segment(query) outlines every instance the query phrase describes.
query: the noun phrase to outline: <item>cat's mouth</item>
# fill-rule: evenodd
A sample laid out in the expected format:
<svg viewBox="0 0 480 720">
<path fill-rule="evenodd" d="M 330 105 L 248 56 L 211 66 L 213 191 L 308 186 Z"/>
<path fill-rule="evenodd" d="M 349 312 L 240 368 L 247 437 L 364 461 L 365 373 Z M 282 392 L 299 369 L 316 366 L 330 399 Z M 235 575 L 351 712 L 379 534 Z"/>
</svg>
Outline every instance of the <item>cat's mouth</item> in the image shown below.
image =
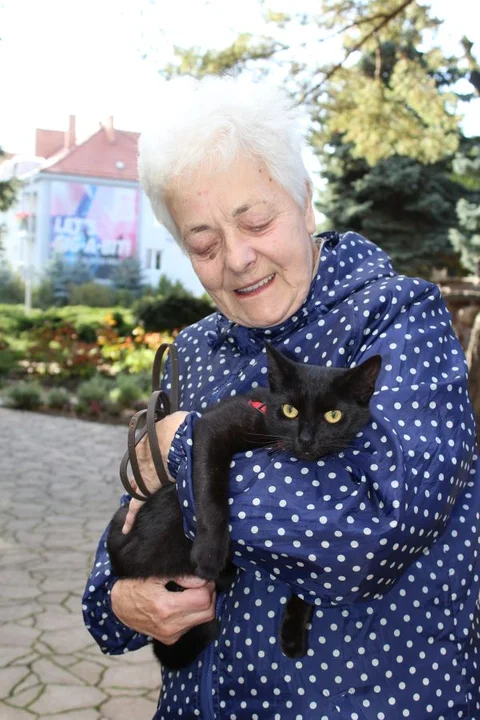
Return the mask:
<svg viewBox="0 0 480 720">
<path fill-rule="evenodd" d="M 301 451 L 295 451 L 295 455 L 298 459 L 305 460 L 309 461 L 318 459 L 320 457 L 320 453 L 310 450 L 305 450 Z"/>
</svg>

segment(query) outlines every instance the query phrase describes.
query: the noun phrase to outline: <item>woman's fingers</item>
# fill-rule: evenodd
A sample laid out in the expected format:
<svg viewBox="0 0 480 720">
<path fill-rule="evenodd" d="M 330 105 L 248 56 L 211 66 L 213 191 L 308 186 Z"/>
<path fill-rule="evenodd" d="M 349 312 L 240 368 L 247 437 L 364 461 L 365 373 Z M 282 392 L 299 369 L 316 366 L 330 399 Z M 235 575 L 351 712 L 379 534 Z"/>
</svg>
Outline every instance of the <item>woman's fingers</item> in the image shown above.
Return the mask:
<svg viewBox="0 0 480 720">
<path fill-rule="evenodd" d="M 139 510 L 143 505 L 143 501 L 132 498 L 129 503 L 128 512 L 122 529 L 122 533 L 126 534 L 130 531 L 133 526 L 137 514 Z"/>
<path fill-rule="evenodd" d="M 191 627 L 212 620 L 215 616 L 215 601 L 216 597 L 214 584 L 198 579 L 175 578 L 176 582 L 182 581 L 193 585 L 199 582 L 204 583 L 200 586 L 188 588 L 181 592 L 170 592 L 164 587 L 168 581 L 151 578 L 146 580 L 118 580 L 112 588 L 111 595 L 113 611 L 124 624 L 137 631 L 155 638 L 167 644 L 172 644 Z"/>
<path fill-rule="evenodd" d="M 156 424 L 156 431 L 164 466 L 170 480 L 173 482 L 173 478 L 168 475 L 167 464 L 168 453 L 176 431 L 188 414 L 187 412 L 182 411 L 178 411 L 167 416 Z M 147 435 L 145 435 L 138 443 L 136 447 L 137 458 L 141 475 L 148 489 L 153 492 L 159 489 L 160 484 L 153 461 Z M 129 504 L 128 512 L 122 530 L 123 534 L 127 534 L 133 526 L 137 514 L 139 510 L 143 505 L 143 501 L 132 498 Z M 138 491 L 136 483 L 132 477 L 130 481 L 133 491 Z"/>
</svg>

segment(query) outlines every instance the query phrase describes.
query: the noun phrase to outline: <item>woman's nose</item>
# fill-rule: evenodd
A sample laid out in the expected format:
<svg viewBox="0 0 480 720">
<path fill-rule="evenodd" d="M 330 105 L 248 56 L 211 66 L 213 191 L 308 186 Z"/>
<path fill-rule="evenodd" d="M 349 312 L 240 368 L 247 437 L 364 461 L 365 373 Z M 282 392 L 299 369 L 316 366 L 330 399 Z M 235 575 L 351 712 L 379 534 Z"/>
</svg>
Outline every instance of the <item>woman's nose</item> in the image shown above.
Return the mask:
<svg viewBox="0 0 480 720">
<path fill-rule="evenodd" d="M 228 239 L 227 243 L 226 262 L 230 270 L 236 273 L 243 273 L 256 259 L 256 252 L 249 239 L 244 237 L 235 236 Z"/>
</svg>

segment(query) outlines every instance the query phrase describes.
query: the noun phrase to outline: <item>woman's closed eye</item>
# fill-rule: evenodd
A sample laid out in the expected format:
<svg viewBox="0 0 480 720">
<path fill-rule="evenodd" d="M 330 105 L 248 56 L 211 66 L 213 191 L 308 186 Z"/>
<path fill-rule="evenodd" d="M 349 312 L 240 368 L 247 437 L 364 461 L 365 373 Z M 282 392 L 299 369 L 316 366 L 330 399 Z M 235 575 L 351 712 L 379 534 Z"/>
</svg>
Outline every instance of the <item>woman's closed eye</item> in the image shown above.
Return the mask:
<svg viewBox="0 0 480 720">
<path fill-rule="evenodd" d="M 265 223 L 265 224 L 254 226 L 249 226 L 248 229 L 249 231 L 254 232 L 260 232 L 267 229 L 269 227 L 270 223 Z"/>
<path fill-rule="evenodd" d="M 189 254 L 197 258 L 202 259 L 212 259 L 215 257 L 217 250 L 217 243 L 213 243 L 203 248 L 194 249 L 190 249 Z"/>
</svg>

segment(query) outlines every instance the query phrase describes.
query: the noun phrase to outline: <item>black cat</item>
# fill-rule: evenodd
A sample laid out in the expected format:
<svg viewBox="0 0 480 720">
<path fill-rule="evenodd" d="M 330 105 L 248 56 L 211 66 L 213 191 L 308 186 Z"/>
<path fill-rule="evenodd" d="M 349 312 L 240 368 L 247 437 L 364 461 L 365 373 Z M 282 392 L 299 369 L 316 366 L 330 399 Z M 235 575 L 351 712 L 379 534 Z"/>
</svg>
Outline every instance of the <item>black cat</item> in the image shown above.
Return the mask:
<svg viewBox="0 0 480 720">
<path fill-rule="evenodd" d="M 184 535 L 182 515 L 175 485 L 164 487 L 148 498 L 138 513 L 133 529 L 125 536 L 122 531 L 127 509 L 121 507 L 115 514 L 108 533 L 107 545 L 114 571 L 119 577 L 138 578 L 156 577 L 165 578 L 193 574 L 216 582 L 219 593 L 228 589 L 236 571 L 229 562 L 230 546 L 229 529 L 229 467 L 234 453 L 257 447 L 271 447 L 304 460 L 314 460 L 345 448 L 370 418 L 369 403 L 381 365 L 380 355 L 373 356 L 357 367 L 348 369 L 329 368 L 297 363 L 286 358 L 270 344 L 266 344 L 268 363 L 268 388 L 258 388 L 245 395 L 234 396 L 208 408 L 194 426 L 193 473 L 197 523 L 196 535 L 193 545 Z M 157 640 L 153 641 L 154 652 L 161 664 L 173 670 L 190 665 L 207 644 L 219 636 L 219 623 L 215 620 L 192 628 L 174 645 L 166 645 Z M 286 605 L 280 633 L 280 644 L 285 655 L 294 658 L 303 656 L 307 650 L 307 626 L 312 614 L 312 606 L 293 595 Z M 176 590 L 182 590 L 171 583 L 166 587 Z"/>
</svg>

